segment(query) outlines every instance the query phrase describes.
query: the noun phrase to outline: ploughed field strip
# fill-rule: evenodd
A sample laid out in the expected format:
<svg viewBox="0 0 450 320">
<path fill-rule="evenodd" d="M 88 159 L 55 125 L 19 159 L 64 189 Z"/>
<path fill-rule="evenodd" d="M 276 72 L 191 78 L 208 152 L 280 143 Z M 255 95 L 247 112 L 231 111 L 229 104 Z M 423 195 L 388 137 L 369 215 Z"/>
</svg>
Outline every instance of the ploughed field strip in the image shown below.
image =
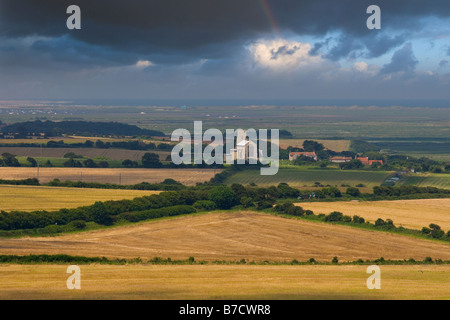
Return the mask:
<svg viewBox="0 0 450 320">
<path fill-rule="evenodd" d="M 157 257 L 176 259 L 186 259 L 191 256 L 198 260 L 213 261 L 218 260 L 237 261 L 242 260 L 260 262 L 267 260 L 272 261 L 289 262 L 293 260 L 306 261 L 313 258 L 320 262 L 330 262 L 335 255 L 342 261 L 355 261 L 361 258 L 373 260 L 380 258 L 399 260 L 412 258 L 420 261 L 428 257 L 435 259 L 450 260 L 450 246 L 444 243 L 383 232 L 365 230 L 344 226 L 312 222 L 296 219 L 289 219 L 267 214 L 251 212 L 224 212 L 180 217 L 147 222 L 127 226 L 53 237 L 6 239 L 0 239 L 0 254 L 26 255 L 31 254 L 64 254 L 96 257 L 101 256 L 112 258 L 136 258 L 149 259 Z"/>
<path fill-rule="evenodd" d="M 92 168 L 39 168 L 39 179 L 41 183 L 48 183 L 56 178 L 62 181 L 68 180 L 73 181 L 93 182 L 129 185 L 136 184 L 143 182 L 154 183 L 159 183 L 164 181 L 167 177 L 171 177 L 186 185 L 194 185 L 198 182 L 203 182 L 208 181 L 223 170 L 205 169 L 132 169 Z M 0 167 L 0 175 L 1 179 L 10 180 L 19 180 L 38 177 L 38 172 L 37 168 L 23 167 L 16 168 L 4 167 Z"/>
</svg>

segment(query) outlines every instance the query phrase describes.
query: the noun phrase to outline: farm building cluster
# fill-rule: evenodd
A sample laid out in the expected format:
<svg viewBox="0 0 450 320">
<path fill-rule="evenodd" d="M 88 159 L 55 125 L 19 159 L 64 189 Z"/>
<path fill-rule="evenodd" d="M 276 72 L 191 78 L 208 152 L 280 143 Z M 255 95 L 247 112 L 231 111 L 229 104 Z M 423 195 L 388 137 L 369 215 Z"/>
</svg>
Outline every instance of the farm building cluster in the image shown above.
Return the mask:
<svg viewBox="0 0 450 320">
<path fill-rule="evenodd" d="M 351 157 L 339 156 L 335 156 L 328 159 L 333 163 L 345 163 L 349 162 L 353 160 L 360 160 L 363 165 L 368 165 L 370 166 L 375 163 L 379 163 L 380 165 L 384 164 L 383 160 L 371 160 L 370 161 L 368 157 L 358 157 L 356 156 L 355 158 Z M 289 159 L 290 161 L 294 161 L 300 158 L 300 157 L 304 157 L 309 158 L 315 161 L 319 160 L 318 159 L 317 154 L 314 152 L 291 152 L 289 155 Z"/>
</svg>

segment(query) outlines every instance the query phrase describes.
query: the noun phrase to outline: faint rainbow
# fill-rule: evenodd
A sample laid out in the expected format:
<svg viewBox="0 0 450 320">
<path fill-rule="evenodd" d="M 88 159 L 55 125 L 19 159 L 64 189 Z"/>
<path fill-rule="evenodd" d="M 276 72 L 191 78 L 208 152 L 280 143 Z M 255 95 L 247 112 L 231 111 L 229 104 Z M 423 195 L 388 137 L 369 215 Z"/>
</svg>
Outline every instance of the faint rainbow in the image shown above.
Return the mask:
<svg viewBox="0 0 450 320">
<path fill-rule="evenodd" d="M 280 29 L 269 4 L 267 0 L 258 0 L 259 3 L 263 11 L 263 12 L 267 19 L 271 27 L 274 34 L 278 36 L 280 35 Z"/>
</svg>

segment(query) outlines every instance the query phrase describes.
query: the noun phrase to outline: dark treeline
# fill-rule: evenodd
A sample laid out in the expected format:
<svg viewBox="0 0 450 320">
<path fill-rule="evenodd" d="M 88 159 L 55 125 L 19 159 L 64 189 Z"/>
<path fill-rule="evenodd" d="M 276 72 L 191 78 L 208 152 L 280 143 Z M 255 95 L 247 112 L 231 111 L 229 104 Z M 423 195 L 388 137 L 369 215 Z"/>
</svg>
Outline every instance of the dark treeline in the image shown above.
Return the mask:
<svg viewBox="0 0 450 320">
<path fill-rule="evenodd" d="M 90 206 L 86 206 L 73 209 L 62 209 L 50 212 L 44 211 L 25 212 L 17 211 L 8 212 L 0 211 L 0 230 L 14 230 L 44 228 L 48 226 L 59 226 L 71 223 L 80 229 L 84 228 L 86 222 L 94 222 L 100 225 L 112 225 L 125 216 L 120 214 L 133 213 L 140 221 L 145 217 L 150 218 L 191 213 L 197 211 L 191 206 L 198 200 L 208 198 L 204 191 L 184 190 L 174 192 L 164 192 L 158 195 L 152 195 L 128 200 L 97 202 Z M 154 209 L 160 209 L 165 207 L 165 210 L 156 212 L 138 213 Z"/>
<path fill-rule="evenodd" d="M 237 264 L 262 265 L 327 265 L 331 264 L 354 265 L 417 265 L 442 264 L 449 264 L 450 261 L 438 259 L 433 260 L 430 256 L 421 261 L 417 261 L 411 258 L 407 260 L 396 260 L 384 259 L 383 257 L 373 260 L 366 260 L 360 259 L 353 261 L 349 261 L 341 262 L 334 258 L 331 262 L 323 262 L 317 261 L 313 258 L 302 262 L 295 259 L 291 261 L 275 261 L 271 262 L 266 260 L 262 261 L 248 261 L 244 259 L 237 261 L 226 261 L 222 260 L 208 261 L 197 260 L 193 257 L 183 260 L 177 260 L 169 258 L 154 257 L 148 260 L 144 260 L 140 258 L 126 259 L 109 259 L 105 257 L 96 257 L 74 256 L 61 254 L 53 255 L 42 254 L 40 255 L 0 255 L 0 263 L 5 264 L 75 264 L 79 265 L 88 264 L 118 265 L 133 264 L 173 265 L 198 264 L 228 265 Z"/>
<path fill-rule="evenodd" d="M 142 151 L 149 150 L 170 151 L 173 146 L 167 143 L 160 143 L 157 145 L 151 142 L 147 143 L 142 141 L 136 140 L 105 142 L 101 140 L 94 141 L 88 140 L 84 142 L 72 143 L 67 143 L 63 140 L 57 141 L 49 141 L 45 144 L 40 144 L 38 141 L 40 140 L 33 140 L 33 142 L 27 143 L 8 143 L 0 144 L 0 147 L 9 147 L 48 148 L 89 148 L 112 149 L 140 150 Z"/>
<path fill-rule="evenodd" d="M 132 185 L 121 185 L 117 184 L 89 182 L 75 181 L 60 181 L 59 179 L 55 179 L 50 182 L 44 185 L 55 187 L 83 188 L 110 189 L 138 190 L 163 191 L 174 191 L 181 190 L 187 188 L 187 187 L 180 183 L 172 179 L 167 179 L 160 183 L 150 183 L 144 182 Z M 34 181 L 38 179 L 36 179 L 30 179 Z M 33 185 L 39 185 L 38 183 Z M 1 179 L 0 182 L 1 185 Z"/>
<path fill-rule="evenodd" d="M 66 121 L 54 122 L 49 120 L 45 121 L 36 120 L 8 125 L 2 128 L 1 131 L 5 133 L 17 133 L 19 137 L 25 137 L 31 134 L 39 134 L 43 133 L 46 137 L 50 137 L 61 136 L 62 134 L 88 136 L 165 136 L 165 134 L 159 131 L 153 130 L 143 129 L 133 125 L 115 122 L 99 122 L 77 121 Z"/>
<path fill-rule="evenodd" d="M 29 179 L 15 180 L 10 180 L 0 179 L 0 184 L 3 185 L 26 185 L 39 186 L 40 184 L 38 179 L 34 178 L 27 178 Z"/>
</svg>

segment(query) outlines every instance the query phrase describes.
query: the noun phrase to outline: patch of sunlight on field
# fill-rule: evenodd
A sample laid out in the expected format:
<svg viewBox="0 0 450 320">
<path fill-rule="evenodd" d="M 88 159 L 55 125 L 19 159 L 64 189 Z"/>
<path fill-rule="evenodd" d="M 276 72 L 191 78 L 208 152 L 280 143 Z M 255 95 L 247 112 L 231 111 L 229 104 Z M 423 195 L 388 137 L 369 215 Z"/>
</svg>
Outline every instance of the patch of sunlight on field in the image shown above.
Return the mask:
<svg viewBox="0 0 450 320">
<path fill-rule="evenodd" d="M 46 210 L 50 211 L 65 208 L 75 208 L 81 206 L 90 205 L 98 201 L 114 200 L 131 199 L 148 195 L 161 193 L 157 191 L 123 190 L 117 189 L 99 189 L 65 188 L 38 186 L 12 186 L 0 185 L 0 210 L 8 211 L 19 210 L 23 211 Z"/>
<path fill-rule="evenodd" d="M 399 185 L 415 185 L 421 187 L 433 187 L 445 189 L 450 189 L 450 174 L 432 174 L 426 173 L 428 174 L 417 174 L 409 175 L 401 179 Z"/>
<path fill-rule="evenodd" d="M 439 225 L 444 230 L 450 230 L 450 199 L 421 199 L 419 200 L 379 201 L 371 202 L 357 202 L 353 201 L 349 202 L 325 202 L 303 203 L 296 204 L 306 209 L 312 210 L 316 214 L 324 213 L 328 214 L 334 211 L 338 211 L 350 216 L 358 215 L 373 223 L 379 218 L 384 220 L 389 219 L 393 220 L 395 225 L 407 228 L 419 230 L 426 226 L 427 227 L 432 223 Z"/>
<path fill-rule="evenodd" d="M 66 281 L 68 277 L 66 265 L 0 265 L 0 299 L 152 299 L 156 300 L 241 299 L 303 300 L 318 299 L 411 299 L 420 300 L 449 299 L 450 265 L 392 266 L 381 266 L 381 290 L 368 290 L 366 283 L 368 277 L 367 266 L 284 266 L 221 265 L 186 265 L 182 266 L 164 265 L 126 265 L 122 266 L 100 265 L 81 265 L 81 290 L 67 290 Z"/>
</svg>

